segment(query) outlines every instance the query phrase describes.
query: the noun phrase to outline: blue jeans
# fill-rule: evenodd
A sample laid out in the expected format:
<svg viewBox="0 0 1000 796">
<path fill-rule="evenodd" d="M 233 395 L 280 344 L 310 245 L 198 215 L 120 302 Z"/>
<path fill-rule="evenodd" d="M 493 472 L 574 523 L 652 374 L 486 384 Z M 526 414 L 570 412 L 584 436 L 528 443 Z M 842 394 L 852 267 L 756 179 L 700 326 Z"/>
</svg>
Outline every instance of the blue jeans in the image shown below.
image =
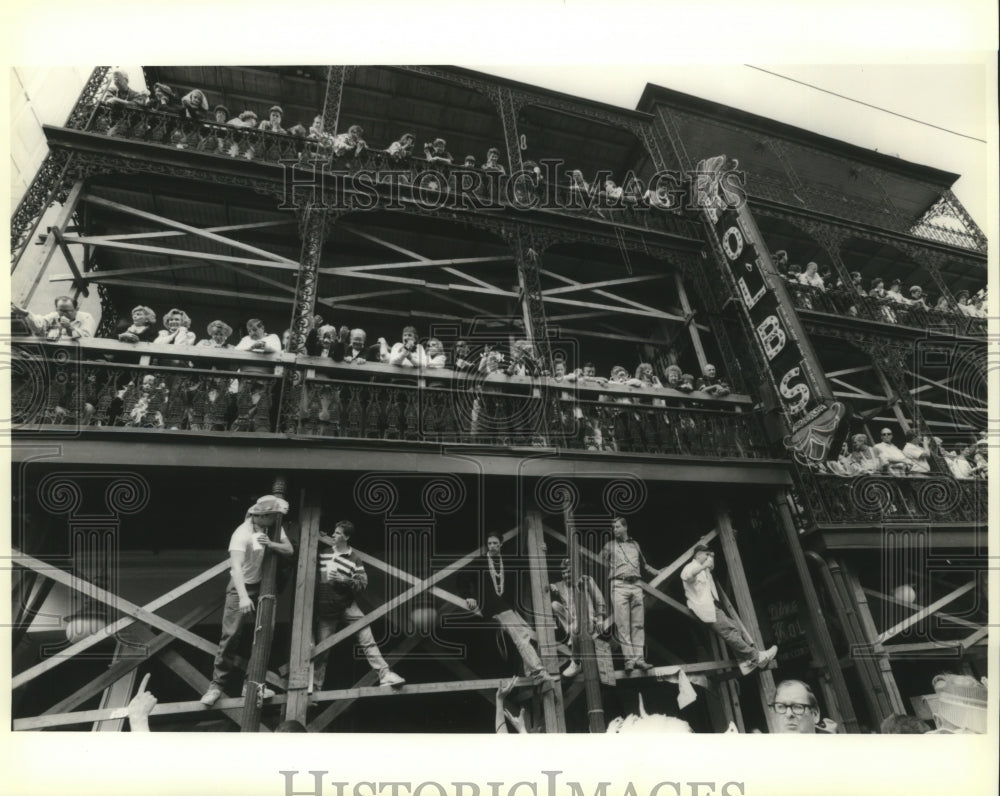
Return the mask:
<svg viewBox="0 0 1000 796">
<path fill-rule="evenodd" d="M 230 580 L 226 592 L 226 598 L 222 621 L 222 632 L 218 650 L 215 657 L 213 669 L 212 685 L 224 691 L 224 686 L 229 674 L 233 668 L 232 656 L 236 653 L 245 627 L 256 620 L 256 609 L 244 615 L 239 608 L 239 596 L 232 580 Z M 260 583 L 246 585 L 247 593 L 255 603 L 259 593 Z"/>
<path fill-rule="evenodd" d="M 365 616 L 355 601 L 345 606 L 328 603 L 317 607 L 314 638 L 316 644 L 335 634 L 341 624 L 350 624 Z M 369 625 L 358 630 L 355 637 L 362 649 L 369 664 L 374 671 L 381 672 L 389 667 L 381 654 Z M 327 649 L 314 658 L 313 682 L 314 687 L 321 690 L 325 681 L 327 660 L 331 650 Z"/>
</svg>

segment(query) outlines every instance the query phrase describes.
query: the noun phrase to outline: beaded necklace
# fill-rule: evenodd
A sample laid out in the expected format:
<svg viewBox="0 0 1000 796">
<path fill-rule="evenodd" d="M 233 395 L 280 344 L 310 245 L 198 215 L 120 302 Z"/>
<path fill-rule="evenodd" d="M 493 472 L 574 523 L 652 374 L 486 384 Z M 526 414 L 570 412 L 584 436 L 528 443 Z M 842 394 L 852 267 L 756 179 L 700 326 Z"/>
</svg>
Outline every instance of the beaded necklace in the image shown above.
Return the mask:
<svg viewBox="0 0 1000 796">
<path fill-rule="evenodd" d="M 492 556 L 487 556 L 489 569 L 493 586 L 497 596 L 502 596 L 504 591 L 504 586 L 505 576 L 502 558 L 497 557 L 499 560 L 499 571 L 498 573 Z"/>
</svg>

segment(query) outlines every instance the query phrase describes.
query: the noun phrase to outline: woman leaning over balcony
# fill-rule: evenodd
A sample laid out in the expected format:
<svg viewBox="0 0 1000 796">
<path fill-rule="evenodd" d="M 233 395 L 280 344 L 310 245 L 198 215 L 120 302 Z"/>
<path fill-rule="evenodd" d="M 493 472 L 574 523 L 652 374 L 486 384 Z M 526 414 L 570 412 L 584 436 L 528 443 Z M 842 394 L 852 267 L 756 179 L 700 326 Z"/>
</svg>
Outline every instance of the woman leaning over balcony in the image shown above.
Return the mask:
<svg viewBox="0 0 1000 796">
<path fill-rule="evenodd" d="M 204 93 L 199 89 L 195 89 L 181 98 L 178 114 L 182 120 L 170 140 L 179 148 L 187 148 L 198 129 L 198 125 L 205 117 L 209 110 L 209 105 Z M 196 135 L 193 140 L 197 141 Z"/>
<path fill-rule="evenodd" d="M 118 335 L 119 341 L 128 343 L 151 342 L 157 340 L 157 333 L 155 328 L 156 314 L 151 308 L 141 305 L 133 308 L 131 312 L 132 324 Z"/>
<path fill-rule="evenodd" d="M 197 391 L 197 377 L 192 378 L 182 374 L 174 373 L 165 376 L 168 394 L 172 399 L 166 410 L 166 418 L 172 430 L 188 424 L 192 392 Z M 182 310 L 174 308 L 164 315 L 163 320 L 164 329 L 159 332 L 155 341 L 157 344 L 187 347 L 195 345 L 196 335 L 189 330 L 191 323 L 190 317 Z M 191 368 L 192 364 L 190 360 L 156 358 L 151 364 L 159 366 L 175 368 Z"/>
<path fill-rule="evenodd" d="M 199 430 L 224 431 L 234 415 L 234 397 L 237 387 L 237 380 L 226 377 L 207 376 L 199 379 L 189 394 L 189 404 L 188 421 L 190 430 Z M 208 337 L 198 342 L 196 347 L 200 349 L 223 350 L 232 350 L 233 346 L 228 341 L 233 331 L 231 327 L 220 320 L 214 320 L 207 327 Z"/>
<path fill-rule="evenodd" d="M 272 402 L 271 389 L 273 384 L 272 380 L 257 378 L 241 378 L 238 382 L 238 389 L 236 397 L 236 417 L 231 427 L 233 431 L 270 431 Z M 247 333 L 236 346 L 236 350 L 268 355 L 279 354 L 283 348 L 277 335 L 267 333 L 264 324 L 260 319 L 253 318 L 248 320 L 246 325 Z M 254 365 L 240 367 L 241 374 L 273 374 L 273 368 Z"/>
</svg>

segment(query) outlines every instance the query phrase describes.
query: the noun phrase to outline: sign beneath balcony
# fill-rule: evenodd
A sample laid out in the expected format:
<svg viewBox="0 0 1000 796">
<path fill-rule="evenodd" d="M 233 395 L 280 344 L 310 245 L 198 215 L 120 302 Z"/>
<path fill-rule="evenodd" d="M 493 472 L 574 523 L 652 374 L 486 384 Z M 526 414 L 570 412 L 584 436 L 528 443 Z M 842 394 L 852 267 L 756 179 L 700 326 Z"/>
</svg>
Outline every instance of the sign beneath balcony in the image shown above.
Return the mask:
<svg viewBox="0 0 1000 796">
<path fill-rule="evenodd" d="M 813 349 L 784 290 L 779 287 L 778 276 L 766 247 L 746 204 L 738 162 L 719 156 L 699 162 L 692 188 L 694 202 L 702 211 L 713 234 L 713 247 L 724 260 L 734 288 L 753 330 L 753 342 L 761 354 L 790 430 L 783 443 L 803 462 L 825 460 L 845 410 L 843 404 L 835 400 Z"/>
</svg>

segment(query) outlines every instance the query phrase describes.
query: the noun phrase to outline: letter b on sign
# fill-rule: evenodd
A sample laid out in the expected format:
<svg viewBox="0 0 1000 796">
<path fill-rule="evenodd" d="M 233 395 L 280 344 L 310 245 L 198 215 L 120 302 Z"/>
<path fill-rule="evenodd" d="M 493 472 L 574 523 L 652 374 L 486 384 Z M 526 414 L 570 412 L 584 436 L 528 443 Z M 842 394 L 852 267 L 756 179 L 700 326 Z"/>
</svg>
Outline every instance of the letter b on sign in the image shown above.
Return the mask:
<svg viewBox="0 0 1000 796">
<path fill-rule="evenodd" d="M 756 330 L 769 360 L 773 360 L 784 348 L 787 338 L 779 320 L 775 315 L 769 315 L 758 325 Z"/>
</svg>

